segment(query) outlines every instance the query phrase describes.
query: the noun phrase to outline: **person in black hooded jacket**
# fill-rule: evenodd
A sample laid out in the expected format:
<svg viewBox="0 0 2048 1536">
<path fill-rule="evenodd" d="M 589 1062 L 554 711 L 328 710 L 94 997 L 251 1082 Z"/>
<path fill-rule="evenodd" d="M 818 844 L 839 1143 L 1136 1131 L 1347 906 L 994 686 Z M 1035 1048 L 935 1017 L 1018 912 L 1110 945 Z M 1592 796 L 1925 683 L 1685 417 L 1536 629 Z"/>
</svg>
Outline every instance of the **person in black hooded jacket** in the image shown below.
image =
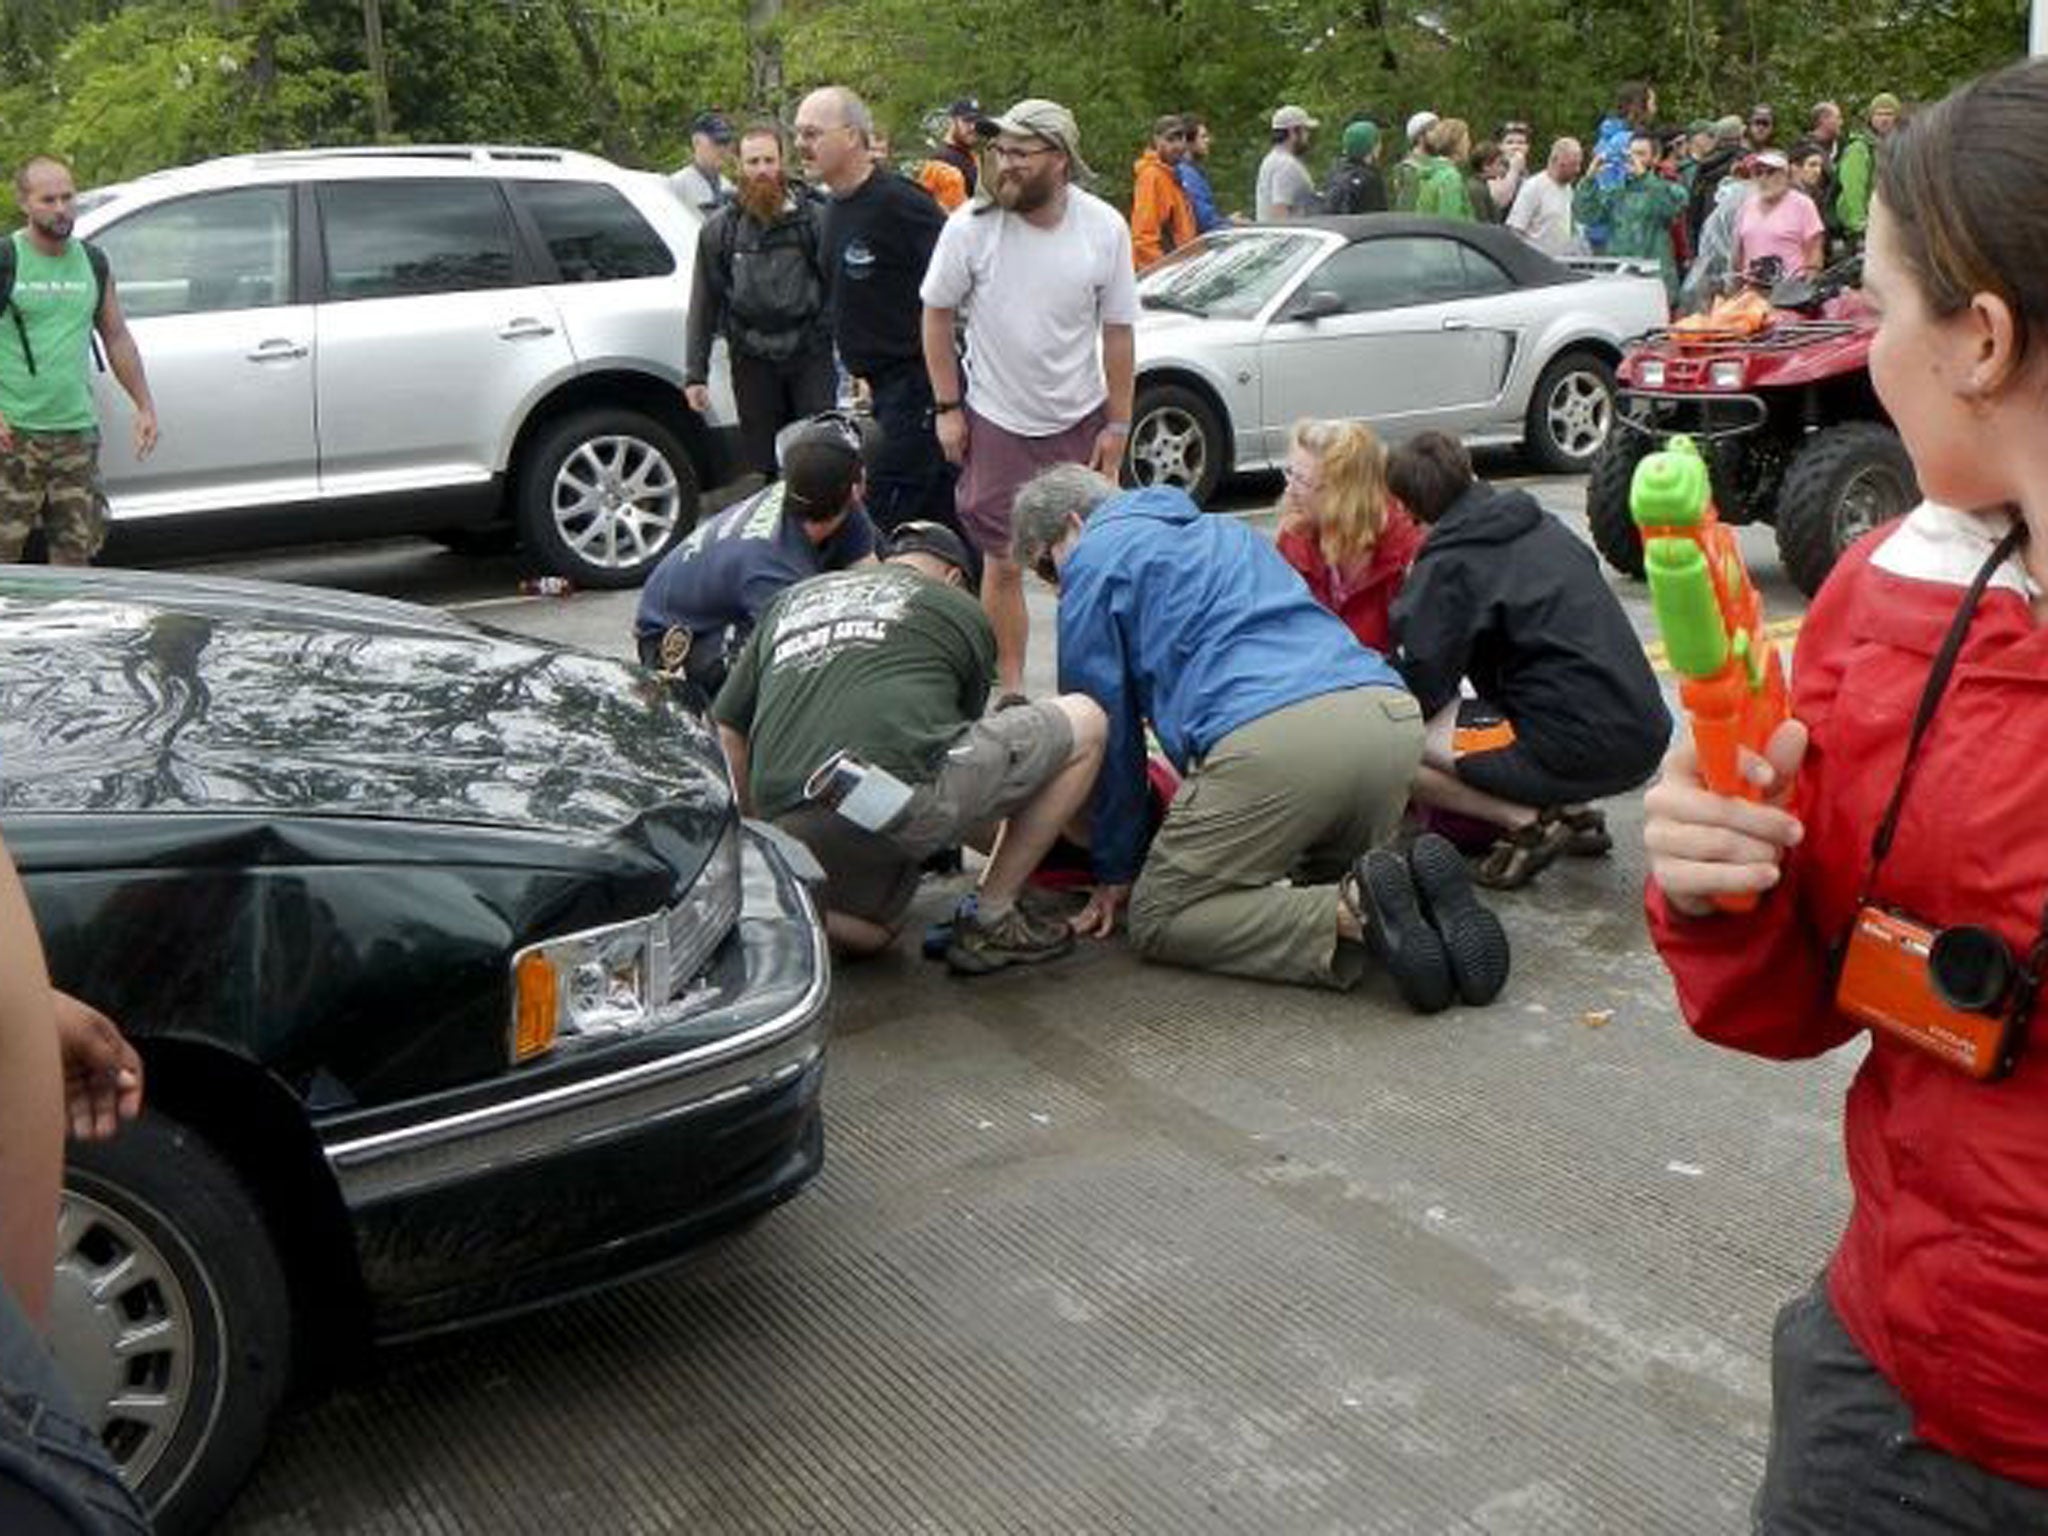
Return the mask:
<svg viewBox="0 0 2048 1536">
<path fill-rule="evenodd" d="M 1625 792 L 1648 780 L 1665 752 L 1672 721 L 1641 643 L 1588 547 L 1525 492 L 1499 490 L 1477 479 L 1463 445 L 1440 433 L 1423 433 L 1392 452 L 1388 485 L 1429 532 L 1392 611 L 1394 663 L 1430 721 L 1424 756 L 1412 792 L 1417 803 L 1489 823 L 1502 832 L 1474 873 L 1479 882 L 1499 889 L 1522 886 L 1562 853 L 1602 854 L 1611 846 L 1602 815 L 1587 803 Z M 1469 680 L 1478 698 L 1461 699 L 1463 681 Z"/>
</svg>

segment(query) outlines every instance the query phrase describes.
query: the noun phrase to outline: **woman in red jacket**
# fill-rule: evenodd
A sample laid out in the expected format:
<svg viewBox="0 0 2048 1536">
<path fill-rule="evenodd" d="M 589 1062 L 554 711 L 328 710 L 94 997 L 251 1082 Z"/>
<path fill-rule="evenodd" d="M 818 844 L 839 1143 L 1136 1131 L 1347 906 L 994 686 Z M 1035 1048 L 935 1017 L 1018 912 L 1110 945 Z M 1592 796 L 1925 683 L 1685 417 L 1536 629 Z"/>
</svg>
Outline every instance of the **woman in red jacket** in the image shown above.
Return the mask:
<svg viewBox="0 0 2048 1536">
<path fill-rule="evenodd" d="M 1344 621 L 1362 645 L 1384 653 L 1390 646 L 1389 610 L 1421 544 L 1422 531 L 1388 489 L 1386 479 L 1387 451 L 1370 428 L 1354 422 L 1305 419 L 1294 426 L 1287 465 L 1277 550 L 1302 575 L 1316 601 Z"/>
<path fill-rule="evenodd" d="M 1845 1132 L 1854 1206 L 1825 1277 L 1779 1316 L 1774 1343 L 1772 1436 L 1755 1527 L 1764 1532 L 2048 1531 L 2048 1029 L 2036 1020 L 2035 989 L 2048 947 L 2048 435 L 2048 60 L 2034 59 L 1975 81 L 1901 130 L 1883 159 L 1869 231 L 1866 289 L 1882 315 L 1870 369 L 1932 502 L 1866 539 L 1844 558 L 1812 607 L 1798 644 L 1793 715 L 1749 769 L 1770 802 L 1756 805 L 1706 791 L 1689 744 L 1674 752 L 1646 802 L 1651 924 L 1692 1029 L 1718 1044 L 1774 1058 L 1812 1057 L 1867 1034 L 1870 1047 L 1845 1101 Z M 1895 941 L 1908 928 L 1935 937 L 1931 951 Z M 1755 896 L 1750 911 L 1717 911 L 1717 898 Z"/>
</svg>

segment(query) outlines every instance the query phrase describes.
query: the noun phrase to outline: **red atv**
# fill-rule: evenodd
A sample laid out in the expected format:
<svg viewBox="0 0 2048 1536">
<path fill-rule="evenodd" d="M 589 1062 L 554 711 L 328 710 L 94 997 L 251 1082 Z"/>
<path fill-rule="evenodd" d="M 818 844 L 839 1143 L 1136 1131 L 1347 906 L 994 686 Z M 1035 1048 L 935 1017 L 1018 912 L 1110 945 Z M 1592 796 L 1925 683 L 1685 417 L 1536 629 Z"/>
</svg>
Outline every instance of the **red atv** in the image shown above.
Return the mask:
<svg viewBox="0 0 2048 1536">
<path fill-rule="evenodd" d="M 1631 577 L 1643 575 L 1643 550 L 1627 505 L 1636 463 L 1672 433 L 1690 433 L 1708 460 L 1719 514 L 1729 523 L 1771 522 L 1785 571 L 1811 597 L 1849 542 L 1910 508 L 1920 499 L 1914 469 L 1871 384 L 1867 357 L 1877 321 L 1856 285 L 1862 269 L 1858 258 L 1831 268 L 1816 279 L 1790 278 L 1773 285 L 1768 301 L 1753 293 L 1637 339 L 1619 365 L 1617 426 L 1592 465 L 1586 509 L 1594 544 L 1612 566 Z"/>
</svg>

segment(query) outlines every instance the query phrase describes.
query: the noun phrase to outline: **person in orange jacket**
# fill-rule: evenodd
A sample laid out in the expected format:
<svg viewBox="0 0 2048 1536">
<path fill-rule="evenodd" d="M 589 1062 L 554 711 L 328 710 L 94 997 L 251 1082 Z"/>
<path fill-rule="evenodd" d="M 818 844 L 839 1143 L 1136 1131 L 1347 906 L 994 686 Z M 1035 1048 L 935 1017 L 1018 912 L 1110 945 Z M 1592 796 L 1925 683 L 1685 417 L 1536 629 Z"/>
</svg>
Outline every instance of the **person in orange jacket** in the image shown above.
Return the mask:
<svg viewBox="0 0 2048 1536">
<path fill-rule="evenodd" d="M 1193 211 L 1179 182 L 1175 169 L 1187 150 L 1186 119 L 1177 113 L 1156 119 L 1149 149 L 1135 162 L 1133 202 L 1130 218 L 1134 266 L 1141 271 L 1195 238 L 1197 231 Z"/>
</svg>

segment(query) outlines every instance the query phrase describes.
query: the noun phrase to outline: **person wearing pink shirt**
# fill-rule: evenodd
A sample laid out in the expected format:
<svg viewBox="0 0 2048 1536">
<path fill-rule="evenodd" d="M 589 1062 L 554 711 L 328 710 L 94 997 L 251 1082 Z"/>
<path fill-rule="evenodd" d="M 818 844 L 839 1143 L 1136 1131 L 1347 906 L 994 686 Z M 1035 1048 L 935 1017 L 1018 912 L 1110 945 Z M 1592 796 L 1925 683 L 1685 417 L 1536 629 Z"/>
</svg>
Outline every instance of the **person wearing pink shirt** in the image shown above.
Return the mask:
<svg viewBox="0 0 2048 1536">
<path fill-rule="evenodd" d="M 1775 258 L 1783 275 L 1817 272 L 1822 265 L 1826 231 L 1820 213 L 1809 196 L 1792 188 L 1788 160 L 1782 151 L 1765 150 L 1752 157 L 1755 169 L 1754 192 L 1745 202 L 1738 218 L 1735 269 L 1746 273 Z"/>
</svg>

